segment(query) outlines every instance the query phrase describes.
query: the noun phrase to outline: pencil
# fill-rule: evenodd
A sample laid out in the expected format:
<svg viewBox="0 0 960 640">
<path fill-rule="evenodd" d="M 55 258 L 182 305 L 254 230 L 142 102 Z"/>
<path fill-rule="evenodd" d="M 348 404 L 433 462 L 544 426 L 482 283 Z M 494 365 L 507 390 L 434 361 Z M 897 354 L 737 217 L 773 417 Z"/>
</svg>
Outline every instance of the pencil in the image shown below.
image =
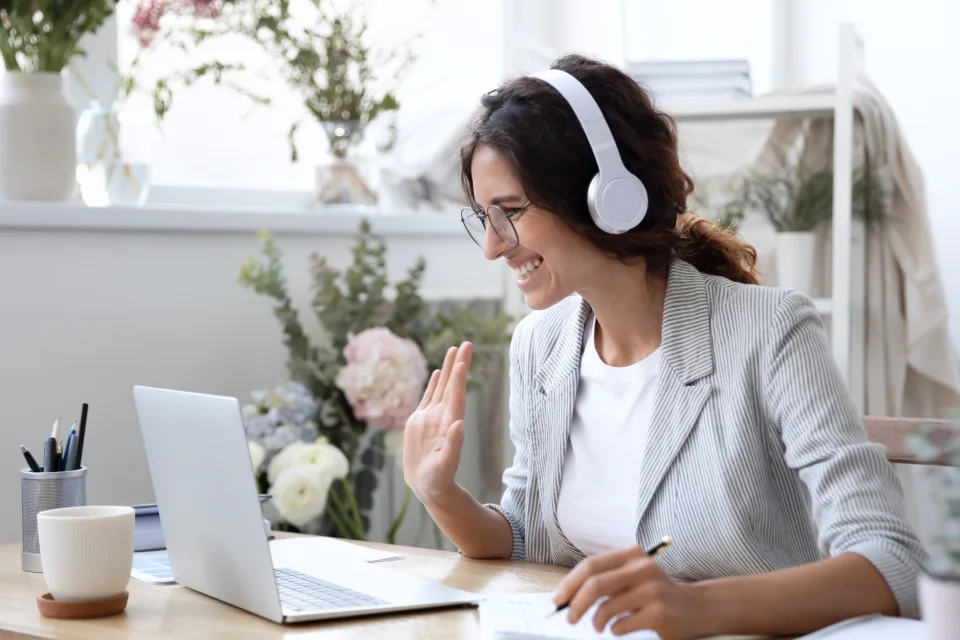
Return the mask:
<svg viewBox="0 0 960 640">
<path fill-rule="evenodd" d="M 647 554 L 651 559 L 656 557 L 662 553 L 673 544 L 670 536 L 665 536 L 657 545 L 646 551 Z M 558 606 L 545 617 L 549 617 L 569 607 L 570 601 Z"/>
</svg>

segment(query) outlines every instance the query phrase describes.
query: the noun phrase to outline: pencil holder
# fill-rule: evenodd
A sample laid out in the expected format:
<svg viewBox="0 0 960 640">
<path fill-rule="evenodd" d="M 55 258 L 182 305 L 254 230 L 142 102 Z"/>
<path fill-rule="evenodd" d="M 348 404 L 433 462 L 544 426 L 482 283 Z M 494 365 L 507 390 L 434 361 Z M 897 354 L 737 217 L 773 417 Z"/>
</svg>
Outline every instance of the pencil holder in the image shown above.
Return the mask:
<svg viewBox="0 0 960 640">
<path fill-rule="evenodd" d="M 85 484 L 87 468 L 82 467 L 73 471 L 50 472 L 33 472 L 28 469 L 21 469 L 20 475 L 21 493 L 21 549 L 22 571 L 42 573 L 37 522 L 37 514 L 46 510 L 65 507 L 86 506 Z"/>
</svg>

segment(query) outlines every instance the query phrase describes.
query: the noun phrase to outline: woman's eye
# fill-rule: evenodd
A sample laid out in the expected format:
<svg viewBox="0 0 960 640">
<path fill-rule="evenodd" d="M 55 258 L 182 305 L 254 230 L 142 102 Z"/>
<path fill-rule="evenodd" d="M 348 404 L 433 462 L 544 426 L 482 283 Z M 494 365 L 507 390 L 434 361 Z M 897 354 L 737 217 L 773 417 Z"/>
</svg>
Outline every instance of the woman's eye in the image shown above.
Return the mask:
<svg viewBox="0 0 960 640">
<path fill-rule="evenodd" d="M 505 210 L 505 213 L 508 217 L 513 218 L 517 217 L 525 210 L 521 208 L 513 208 Z"/>
</svg>

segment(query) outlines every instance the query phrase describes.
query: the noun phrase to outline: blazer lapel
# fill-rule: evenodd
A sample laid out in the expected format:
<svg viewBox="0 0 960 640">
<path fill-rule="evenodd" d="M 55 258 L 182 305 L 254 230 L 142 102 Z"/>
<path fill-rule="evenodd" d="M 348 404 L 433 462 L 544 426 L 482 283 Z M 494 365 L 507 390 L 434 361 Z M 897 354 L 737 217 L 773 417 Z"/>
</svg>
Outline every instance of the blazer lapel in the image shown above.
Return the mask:
<svg viewBox="0 0 960 640">
<path fill-rule="evenodd" d="M 562 471 L 577 394 L 584 325 L 590 312 L 590 306 L 580 298 L 576 311 L 565 324 L 549 356 L 535 375 L 535 383 L 539 392 L 538 407 L 533 414 L 540 417 L 536 429 L 538 441 L 542 444 L 542 466 L 544 473 L 541 497 L 545 523 L 553 548 L 553 562 L 562 565 L 574 564 L 583 558 L 583 554 L 566 538 L 559 525 L 557 511 Z"/>
<path fill-rule="evenodd" d="M 709 305 L 703 276 L 693 267 L 684 261 L 676 261 L 671 265 L 665 299 L 661 343 L 663 359 L 660 370 L 651 423 L 649 427 L 637 504 L 637 523 L 641 522 L 667 472 L 692 430 L 712 389 L 708 377 L 714 371 Z"/>
</svg>

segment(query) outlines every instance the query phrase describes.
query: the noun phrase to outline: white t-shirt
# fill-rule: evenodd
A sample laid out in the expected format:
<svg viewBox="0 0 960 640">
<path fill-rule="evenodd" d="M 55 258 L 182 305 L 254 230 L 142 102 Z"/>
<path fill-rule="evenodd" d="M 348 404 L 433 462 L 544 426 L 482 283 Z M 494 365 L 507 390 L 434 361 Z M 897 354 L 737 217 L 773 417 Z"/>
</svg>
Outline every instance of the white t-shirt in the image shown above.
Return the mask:
<svg viewBox="0 0 960 640">
<path fill-rule="evenodd" d="M 558 506 L 558 521 L 565 536 L 587 556 L 636 545 L 638 491 L 645 446 L 651 419 L 661 354 L 659 348 L 645 359 L 626 367 L 611 367 L 600 359 L 594 341 L 595 318 L 591 316 L 586 323 L 577 397 L 563 466 Z"/>
</svg>

